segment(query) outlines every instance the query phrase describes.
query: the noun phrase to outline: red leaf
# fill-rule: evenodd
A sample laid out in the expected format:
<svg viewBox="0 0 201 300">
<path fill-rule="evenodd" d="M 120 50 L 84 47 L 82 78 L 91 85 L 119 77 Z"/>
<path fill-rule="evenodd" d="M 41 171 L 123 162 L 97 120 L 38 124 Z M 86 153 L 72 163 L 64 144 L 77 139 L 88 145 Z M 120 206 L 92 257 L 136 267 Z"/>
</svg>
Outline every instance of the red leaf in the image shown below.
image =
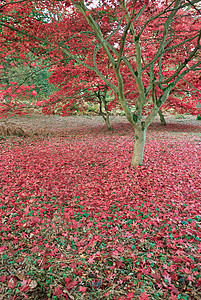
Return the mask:
<svg viewBox="0 0 201 300">
<path fill-rule="evenodd" d="M 4 282 L 6 279 L 7 278 L 3 275 L 4 276 L 0 276 L 0 282 Z"/>
<path fill-rule="evenodd" d="M 172 292 L 177 295 L 179 294 L 179 290 L 174 286 L 175 285 L 169 284 L 170 287 Z"/>
<path fill-rule="evenodd" d="M 149 300 L 149 296 L 150 295 L 146 294 L 146 292 L 145 292 L 141 294 L 139 300 Z"/>
<path fill-rule="evenodd" d="M 132 299 L 133 297 L 133 292 L 129 292 L 127 296 L 127 299 Z"/>
<path fill-rule="evenodd" d="M 177 296 L 171 293 L 170 300 L 178 300 Z"/>
<path fill-rule="evenodd" d="M 86 292 L 87 288 L 85 287 L 80 286 L 79 289 L 80 292 Z"/>
<path fill-rule="evenodd" d="M 73 287 L 77 285 L 78 281 L 71 281 L 71 279 L 70 278 L 66 278 L 65 280 L 66 282 L 66 286 L 67 290 L 71 290 Z"/>
<path fill-rule="evenodd" d="M 18 281 L 13 278 L 9 278 L 11 279 L 8 281 L 8 287 L 13 289 L 16 285 L 17 282 Z"/>
<path fill-rule="evenodd" d="M 63 292 L 59 287 L 55 287 L 54 291 L 57 297 L 58 296 L 63 295 Z"/>
<path fill-rule="evenodd" d="M 201 286 L 201 279 L 200 277 L 197 281 L 197 282 L 196 286 L 199 287 Z"/>
<path fill-rule="evenodd" d="M 37 94 L 35 90 L 33 90 L 32 93 L 33 96 L 35 97 Z"/>
</svg>

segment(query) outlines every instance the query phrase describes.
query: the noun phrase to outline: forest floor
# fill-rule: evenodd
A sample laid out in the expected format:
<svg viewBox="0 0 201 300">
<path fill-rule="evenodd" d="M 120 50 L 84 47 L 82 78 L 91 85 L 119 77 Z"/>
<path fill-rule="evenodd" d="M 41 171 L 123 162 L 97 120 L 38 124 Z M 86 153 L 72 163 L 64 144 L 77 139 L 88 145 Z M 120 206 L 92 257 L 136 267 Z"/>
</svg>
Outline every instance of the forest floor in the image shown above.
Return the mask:
<svg viewBox="0 0 201 300">
<path fill-rule="evenodd" d="M 181 299 L 186 300 L 201 299 L 201 124 L 195 117 L 166 116 L 167 126 L 161 126 L 157 118 L 148 129 L 143 166 L 130 167 L 134 138 L 133 130 L 124 117 L 116 116 L 110 118 L 114 131 L 109 132 L 100 117 L 88 116 L 73 116 L 69 117 L 32 115 L 31 116 L 13 117 L 7 121 L 7 125 L 22 128 L 26 134 L 26 137 L 8 136 L 0 136 L 0 300 L 13 299 L 115 299 L 122 300 L 131 299 L 148 300 L 152 299 L 171 300 Z"/>
<path fill-rule="evenodd" d="M 67 134 L 73 134 L 73 132 L 83 134 L 81 133 L 87 134 L 95 132 L 98 130 L 105 134 L 110 134 L 101 116 L 93 116 L 89 115 L 79 116 L 75 115 L 66 117 L 62 117 L 58 115 L 45 116 L 41 114 L 31 114 L 33 115 L 15 116 L 5 119 L 0 119 L 0 125 L 4 124 L 5 120 L 9 123 L 14 124 L 21 127 L 24 131 L 32 136 L 33 134 L 47 136 L 61 136 Z M 169 130 L 169 126 L 178 125 L 195 125 L 199 127 L 201 123 L 197 119 L 196 121 L 196 116 L 186 115 L 174 115 L 166 114 L 165 117 L 167 124 L 163 129 L 167 131 Z M 116 130 L 117 134 L 121 134 L 121 126 L 122 128 L 122 134 L 126 134 L 127 128 L 130 132 L 132 129 L 125 116 L 111 116 L 110 119 L 113 126 L 117 126 Z M 159 116 L 157 116 L 154 121 L 149 128 L 149 130 L 154 128 L 160 124 Z M 179 132 L 179 126 L 177 130 Z"/>
</svg>

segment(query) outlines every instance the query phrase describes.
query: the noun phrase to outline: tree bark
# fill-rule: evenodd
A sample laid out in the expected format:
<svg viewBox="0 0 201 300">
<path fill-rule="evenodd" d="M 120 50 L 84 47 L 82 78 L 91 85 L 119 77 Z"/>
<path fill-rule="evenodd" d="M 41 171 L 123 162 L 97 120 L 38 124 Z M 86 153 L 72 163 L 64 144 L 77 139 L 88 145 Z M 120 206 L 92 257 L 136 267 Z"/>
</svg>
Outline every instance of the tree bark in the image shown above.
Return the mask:
<svg viewBox="0 0 201 300">
<path fill-rule="evenodd" d="M 99 99 L 100 109 L 100 114 L 103 118 L 105 122 L 108 129 L 108 130 L 112 131 L 113 129 L 110 123 L 110 115 L 108 110 L 107 107 L 106 97 L 107 89 L 105 89 L 104 94 L 101 98 L 100 91 L 100 89 L 97 95 L 98 99 Z M 105 111 L 106 112 L 103 112 L 102 105 L 103 103 Z"/>
<path fill-rule="evenodd" d="M 113 129 L 110 123 L 109 114 L 106 114 L 105 118 L 105 122 L 107 126 L 108 130 L 112 131 Z"/>
<path fill-rule="evenodd" d="M 161 110 L 159 110 L 158 113 L 160 118 L 161 124 L 162 125 L 164 125 L 165 127 L 166 123 L 165 118 Z"/>
<path fill-rule="evenodd" d="M 141 126 L 137 125 L 134 126 L 135 134 L 135 140 L 134 145 L 133 156 L 131 161 L 131 165 L 134 166 L 142 165 L 143 161 L 144 148 L 145 144 L 146 136 L 146 129 Z"/>
</svg>

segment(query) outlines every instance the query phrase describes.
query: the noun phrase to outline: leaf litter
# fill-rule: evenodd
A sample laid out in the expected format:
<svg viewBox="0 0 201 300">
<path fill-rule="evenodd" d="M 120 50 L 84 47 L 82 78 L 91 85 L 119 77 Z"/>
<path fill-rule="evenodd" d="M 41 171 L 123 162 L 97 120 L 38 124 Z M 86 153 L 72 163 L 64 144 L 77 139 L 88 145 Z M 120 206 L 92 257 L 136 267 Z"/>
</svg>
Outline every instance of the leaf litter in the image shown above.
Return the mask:
<svg viewBox="0 0 201 300">
<path fill-rule="evenodd" d="M 97 121 L 92 127 L 81 124 L 73 130 L 61 128 L 49 137 L 8 138 L 0 142 L 1 153 L 0 160 L 1 177 L 0 186 L 0 229 L 1 233 L 0 252 L 0 299 L 155 299 L 201 299 L 201 274 L 200 269 L 201 229 L 200 198 L 201 194 L 200 155 L 200 124 L 170 124 L 168 129 L 154 123 L 149 131 L 145 152 L 144 166 L 130 168 L 133 143 L 133 132 L 125 123 L 114 123 L 114 134 L 108 134 Z"/>
</svg>

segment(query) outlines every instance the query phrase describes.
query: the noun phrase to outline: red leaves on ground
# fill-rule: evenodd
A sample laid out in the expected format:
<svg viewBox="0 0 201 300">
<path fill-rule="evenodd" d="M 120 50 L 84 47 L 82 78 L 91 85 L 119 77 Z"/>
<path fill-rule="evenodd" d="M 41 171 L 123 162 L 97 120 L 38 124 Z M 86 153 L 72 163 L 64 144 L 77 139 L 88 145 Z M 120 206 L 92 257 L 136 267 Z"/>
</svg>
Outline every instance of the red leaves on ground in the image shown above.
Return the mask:
<svg viewBox="0 0 201 300">
<path fill-rule="evenodd" d="M 17 282 L 16 278 L 12 277 L 11 277 L 8 282 L 8 286 L 7 284 L 8 288 L 14 289 L 12 288 L 15 288 Z"/>
<path fill-rule="evenodd" d="M 79 289 L 80 292 L 84 292 L 85 293 L 87 289 L 88 288 L 80 286 Z"/>
<path fill-rule="evenodd" d="M 1 155 L 0 162 L 1 177 L 0 212 L 1 216 L 0 220 L 1 240 L 0 251 L 3 273 L 0 278 L 1 285 L 14 291 L 19 290 L 21 294 L 38 293 L 42 283 L 44 296 L 48 294 L 63 297 L 72 294 L 78 300 L 83 293 L 90 294 L 95 299 L 100 291 L 109 295 L 112 289 L 121 297 L 130 297 L 138 295 L 142 299 L 151 299 L 153 291 L 161 294 L 164 299 L 174 299 L 179 294 L 184 295 L 187 290 L 191 297 L 195 286 L 199 295 L 201 291 L 200 268 L 201 235 L 200 230 L 200 138 L 193 131 L 188 132 L 188 127 L 184 126 L 185 132 L 179 134 L 174 127 L 169 126 L 170 132 L 149 131 L 144 166 L 133 168 L 129 166 L 129 151 L 133 148 L 129 131 L 124 132 L 121 124 L 115 127 L 117 134 L 105 134 L 99 126 L 95 127 L 94 132 L 89 134 L 85 126 L 85 134 L 81 137 L 79 132 L 73 131 L 64 138 L 60 137 L 49 139 L 7 139 L 0 144 Z M 23 270 L 23 277 L 19 275 Z"/>
<path fill-rule="evenodd" d="M 147 295 L 145 291 L 144 293 L 142 293 L 139 299 L 140 300 L 149 300 L 150 299 L 148 295 Z"/>
<path fill-rule="evenodd" d="M 66 281 L 65 288 L 66 286 L 67 290 L 71 290 L 72 289 L 77 285 L 78 281 L 72 281 L 72 279 L 70 278 L 66 278 L 65 281 Z"/>
</svg>

